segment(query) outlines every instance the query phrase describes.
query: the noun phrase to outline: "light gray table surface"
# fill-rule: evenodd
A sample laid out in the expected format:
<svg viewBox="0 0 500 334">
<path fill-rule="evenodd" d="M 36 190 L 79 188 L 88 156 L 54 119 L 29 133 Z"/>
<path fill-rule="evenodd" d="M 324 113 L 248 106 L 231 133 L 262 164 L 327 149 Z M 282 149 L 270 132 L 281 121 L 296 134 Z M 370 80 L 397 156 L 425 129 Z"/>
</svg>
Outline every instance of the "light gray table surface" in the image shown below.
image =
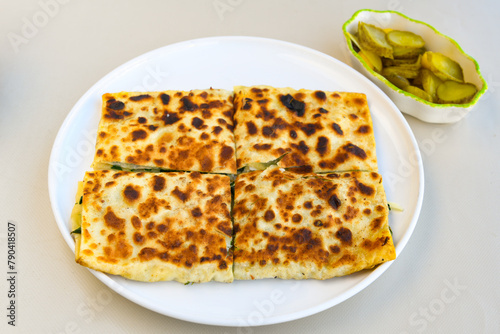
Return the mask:
<svg viewBox="0 0 500 334">
<path fill-rule="evenodd" d="M 500 222 L 500 112 L 500 47 L 498 43 L 500 3 L 495 1 L 408 1 L 388 0 L 366 1 L 285 1 L 217 0 L 195 1 L 124 1 L 28 0 L 12 1 L 0 0 L 0 268 L 3 273 L 0 280 L 0 333 L 369 333 L 500 333 Z M 90 87 L 114 68 L 148 51 L 177 42 L 209 36 L 257 36 L 287 41 L 315 49 L 347 63 L 341 26 L 357 9 L 398 10 L 410 17 L 424 21 L 457 40 L 465 51 L 477 60 L 490 88 L 470 115 L 458 123 L 447 125 L 430 124 L 405 116 L 420 146 L 425 172 L 425 193 L 421 214 L 413 234 L 406 247 L 389 269 L 370 286 L 340 304 L 308 317 L 284 323 L 257 327 L 220 327 L 191 323 L 155 313 L 136 304 L 109 289 L 85 268 L 75 264 L 73 253 L 64 240 L 56 224 L 49 199 L 47 174 L 50 153 L 59 128 L 73 106 Z M 17 248 L 16 327 L 8 325 L 8 250 L 7 225 L 10 220 L 17 224 Z"/>
</svg>

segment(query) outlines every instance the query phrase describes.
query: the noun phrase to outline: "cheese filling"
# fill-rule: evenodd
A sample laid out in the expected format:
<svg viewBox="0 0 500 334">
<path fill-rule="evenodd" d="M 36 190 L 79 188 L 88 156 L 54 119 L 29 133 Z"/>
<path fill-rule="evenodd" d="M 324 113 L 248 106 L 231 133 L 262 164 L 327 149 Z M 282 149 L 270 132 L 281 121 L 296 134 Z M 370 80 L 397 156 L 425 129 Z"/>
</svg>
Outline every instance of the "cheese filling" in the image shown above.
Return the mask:
<svg viewBox="0 0 500 334">
<path fill-rule="evenodd" d="M 82 212 L 83 190 L 83 182 L 79 180 L 77 190 L 75 198 L 75 204 L 72 210 L 70 218 L 71 230 L 74 237 L 76 246 L 75 251 L 77 255 L 80 247 L 81 238 L 81 234 Z"/>
</svg>

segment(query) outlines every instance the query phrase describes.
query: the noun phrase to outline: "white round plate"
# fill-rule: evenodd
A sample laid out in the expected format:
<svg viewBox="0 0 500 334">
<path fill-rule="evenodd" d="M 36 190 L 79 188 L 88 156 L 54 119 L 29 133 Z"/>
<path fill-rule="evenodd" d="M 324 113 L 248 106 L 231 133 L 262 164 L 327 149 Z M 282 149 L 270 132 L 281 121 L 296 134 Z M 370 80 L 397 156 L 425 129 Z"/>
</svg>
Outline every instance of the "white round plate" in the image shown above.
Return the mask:
<svg viewBox="0 0 500 334">
<path fill-rule="evenodd" d="M 83 95 L 70 112 L 58 133 L 50 156 L 48 180 L 51 204 L 59 228 L 70 248 L 74 251 L 74 241 L 70 235 L 69 217 L 73 206 L 77 183 L 90 168 L 94 152 L 95 140 L 101 109 L 101 95 L 106 92 L 135 91 L 186 90 L 211 87 L 232 90 L 234 85 L 252 85 L 263 84 L 282 87 L 361 92 L 366 94 L 373 119 L 380 173 L 383 177 L 388 200 L 398 203 L 404 208 L 404 212 L 391 212 L 389 217 L 398 256 L 403 250 L 415 227 L 423 199 L 423 166 L 416 141 L 406 121 L 391 100 L 371 81 L 340 61 L 312 49 L 281 41 L 250 37 L 215 37 L 188 41 L 163 47 L 140 56 L 119 67 L 100 80 Z M 92 271 L 95 276 L 113 290 L 137 304 L 162 314 L 192 322 L 228 326 L 254 326 L 278 323 L 306 317 L 331 307 L 351 297 L 369 285 L 393 263 L 387 262 L 371 270 L 366 270 L 344 277 L 325 280 L 306 280 L 300 281 L 272 279 L 249 281 L 236 281 L 230 284 L 213 282 L 186 286 L 176 282 L 143 283 Z"/>
</svg>

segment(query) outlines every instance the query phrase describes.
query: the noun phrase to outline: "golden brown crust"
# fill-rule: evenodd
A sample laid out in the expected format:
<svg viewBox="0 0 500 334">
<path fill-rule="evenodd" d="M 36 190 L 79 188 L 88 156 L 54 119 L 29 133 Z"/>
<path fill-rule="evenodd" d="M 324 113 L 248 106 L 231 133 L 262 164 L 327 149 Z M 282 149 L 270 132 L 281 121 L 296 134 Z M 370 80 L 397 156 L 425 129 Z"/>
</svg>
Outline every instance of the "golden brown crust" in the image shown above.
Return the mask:
<svg viewBox="0 0 500 334">
<path fill-rule="evenodd" d="M 377 171 L 376 150 L 371 117 L 365 94 L 357 93 L 317 91 L 303 89 L 297 90 L 290 88 L 275 88 L 268 86 L 258 86 L 248 87 L 238 86 L 234 88 L 235 122 L 235 135 L 237 155 L 237 167 L 240 168 L 255 162 L 268 162 L 285 155 L 278 165 L 284 167 L 309 166 L 311 171 L 318 172 L 360 170 Z"/>
<path fill-rule="evenodd" d="M 147 93 L 127 92 L 104 94 L 101 120 L 99 126 L 93 168 L 98 169 L 103 165 L 139 166 L 143 168 L 151 168 L 236 174 L 235 148 L 233 130 L 233 101 L 232 92 L 215 89 L 206 90 L 149 92 Z"/>
<path fill-rule="evenodd" d="M 232 281 L 232 254 L 228 251 L 232 234 L 232 226 L 230 214 L 231 196 L 229 176 L 176 172 L 166 173 L 137 173 L 105 170 L 85 173 L 83 189 L 81 239 L 76 254 L 76 261 L 81 264 L 90 268 L 112 274 L 120 275 L 134 280 L 147 281 L 175 280 L 181 282 Z"/>
<path fill-rule="evenodd" d="M 103 95 L 103 109 L 98 131 L 94 169 L 108 168 L 115 165 L 136 170 L 151 168 L 155 169 L 196 171 L 189 173 L 179 172 L 157 173 L 98 170 L 86 173 L 83 187 L 82 234 L 76 241 L 76 262 L 90 268 L 140 281 L 176 280 L 184 283 L 277 277 L 285 279 L 324 279 L 348 274 L 395 259 L 395 251 L 388 225 L 388 210 L 381 177 L 378 173 L 373 127 L 365 94 L 275 88 L 267 86 L 237 87 L 233 93 L 222 90 L 171 91 L 140 93 L 123 92 Z M 217 174 L 203 174 L 199 172 L 236 174 L 237 168 L 260 165 L 281 157 L 277 165 L 264 170 L 241 174 L 236 177 L 233 217 L 230 216 L 231 194 L 229 177 Z M 233 229 L 231 218 L 235 219 L 235 250 L 229 250 Z M 332 171 L 336 173 L 312 174 Z"/>
<path fill-rule="evenodd" d="M 380 174 L 373 172 L 357 172 L 334 174 L 300 174 L 284 171 L 275 166 L 262 171 L 256 171 L 238 175 L 235 186 L 235 202 L 233 213 L 235 235 L 234 270 L 234 279 L 251 279 L 276 277 L 286 279 L 325 279 L 349 274 L 395 258 L 395 251 L 391 234 L 388 227 L 388 210 Z"/>
</svg>

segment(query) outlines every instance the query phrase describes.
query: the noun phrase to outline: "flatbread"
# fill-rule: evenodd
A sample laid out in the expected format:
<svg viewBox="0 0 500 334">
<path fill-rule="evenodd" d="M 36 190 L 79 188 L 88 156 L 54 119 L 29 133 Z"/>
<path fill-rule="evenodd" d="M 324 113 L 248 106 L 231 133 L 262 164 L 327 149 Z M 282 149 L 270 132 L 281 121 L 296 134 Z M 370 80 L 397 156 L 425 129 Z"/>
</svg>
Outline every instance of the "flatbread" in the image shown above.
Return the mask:
<svg viewBox="0 0 500 334">
<path fill-rule="evenodd" d="M 130 170 L 154 169 L 236 174 L 235 146 L 233 132 L 233 92 L 217 89 L 206 90 L 149 92 L 125 92 L 104 94 L 102 98 L 102 114 L 98 129 L 95 158 L 92 167 L 96 169 L 108 169 L 112 167 Z"/>
<path fill-rule="evenodd" d="M 186 173 L 179 172 L 161 173 L 132 172 L 104 170 L 85 173 L 83 184 L 83 196 L 81 206 L 81 234 L 76 240 L 76 261 L 81 265 L 110 274 L 119 275 L 134 280 L 150 282 L 156 281 L 203 282 L 212 281 L 233 282 L 231 245 L 232 225 L 230 214 L 231 198 L 230 181 L 228 176 L 202 174 L 198 172 Z"/>
<path fill-rule="evenodd" d="M 395 250 L 388 223 L 388 209 L 381 176 L 374 172 L 356 172 L 332 174 L 300 174 L 282 170 L 275 165 L 263 171 L 255 171 L 238 175 L 235 186 L 235 200 L 233 214 L 235 236 L 234 245 L 234 279 L 241 280 L 271 278 L 294 279 L 326 279 L 337 276 L 342 276 L 364 269 L 371 268 L 381 263 L 395 259 Z"/>
<path fill-rule="evenodd" d="M 266 163 L 284 156 L 278 165 L 282 167 L 308 166 L 311 172 L 350 171 L 358 170 L 377 171 L 376 148 L 371 117 L 366 97 L 363 93 L 316 91 L 303 89 L 297 90 L 290 88 L 276 88 L 268 86 L 256 86 L 250 87 L 234 86 L 235 124 L 234 134 L 236 142 L 237 160 L 237 167 L 253 166 Z"/>
</svg>

